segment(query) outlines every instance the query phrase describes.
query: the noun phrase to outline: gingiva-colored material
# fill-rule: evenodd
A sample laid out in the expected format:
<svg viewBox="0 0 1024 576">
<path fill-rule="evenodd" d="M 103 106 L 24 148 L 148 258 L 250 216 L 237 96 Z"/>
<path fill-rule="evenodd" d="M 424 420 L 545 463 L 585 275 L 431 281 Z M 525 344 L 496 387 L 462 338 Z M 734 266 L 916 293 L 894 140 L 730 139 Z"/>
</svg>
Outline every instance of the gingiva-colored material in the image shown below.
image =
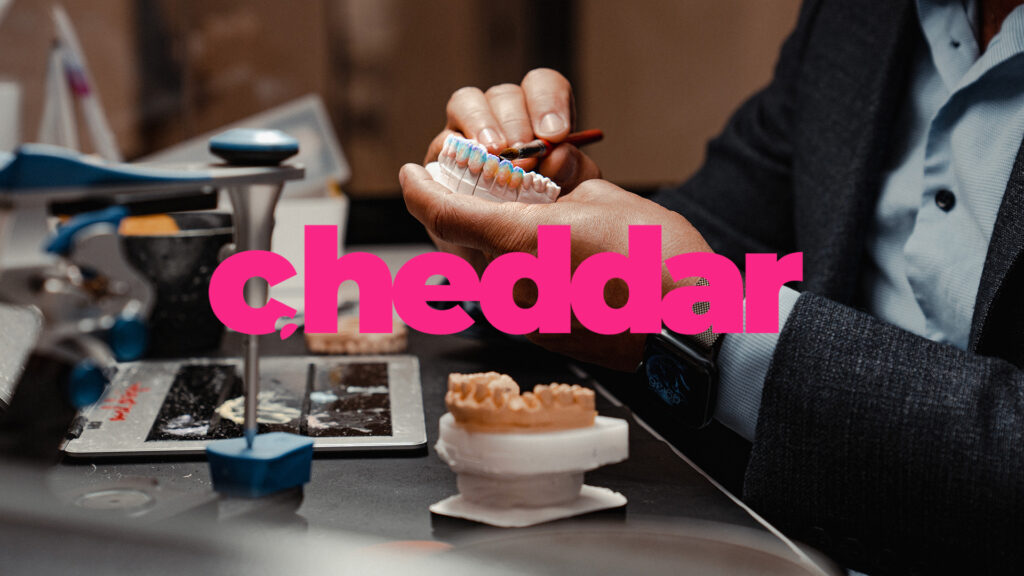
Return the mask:
<svg viewBox="0 0 1024 576">
<path fill-rule="evenodd" d="M 515 201 L 527 203 L 548 203 L 557 200 L 561 188 L 544 175 L 525 171 L 511 162 L 489 153 L 484 146 L 474 141 L 452 135 L 447 136 L 437 161 L 426 166 L 433 178 L 455 193 L 478 196 L 493 201 Z"/>
<path fill-rule="evenodd" d="M 470 374 L 450 373 L 447 393 L 445 399 L 448 410 L 454 417 L 458 425 L 472 431 L 487 432 L 539 432 L 587 427 L 593 425 L 596 414 L 594 391 L 580 386 L 564 384 L 536 385 L 532 392 L 521 393 L 518 384 L 509 376 L 495 372 Z"/>
</svg>

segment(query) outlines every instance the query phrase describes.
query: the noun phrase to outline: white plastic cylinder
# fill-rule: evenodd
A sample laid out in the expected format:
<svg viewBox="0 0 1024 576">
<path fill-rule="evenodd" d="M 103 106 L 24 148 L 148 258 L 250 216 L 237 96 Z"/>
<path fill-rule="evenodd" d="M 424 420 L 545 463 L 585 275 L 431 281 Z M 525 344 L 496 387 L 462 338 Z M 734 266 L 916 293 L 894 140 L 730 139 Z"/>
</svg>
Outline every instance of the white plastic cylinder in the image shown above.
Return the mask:
<svg viewBox="0 0 1024 576">
<path fill-rule="evenodd" d="M 542 507 L 572 501 L 579 495 L 585 471 L 628 459 L 628 424 L 625 420 L 598 416 L 591 427 L 556 431 L 529 433 L 496 433 L 472 432 L 458 425 L 450 413 L 441 417 L 437 453 L 456 472 L 460 494 L 467 500 L 496 508 L 519 507 Z"/>
</svg>

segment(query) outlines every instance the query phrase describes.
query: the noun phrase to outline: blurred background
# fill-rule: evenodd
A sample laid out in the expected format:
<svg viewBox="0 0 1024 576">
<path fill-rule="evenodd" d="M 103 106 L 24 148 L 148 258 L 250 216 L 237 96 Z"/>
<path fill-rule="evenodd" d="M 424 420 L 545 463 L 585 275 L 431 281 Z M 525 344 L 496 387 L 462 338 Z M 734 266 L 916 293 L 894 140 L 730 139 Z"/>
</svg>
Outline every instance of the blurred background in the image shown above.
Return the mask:
<svg viewBox="0 0 1024 576">
<path fill-rule="evenodd" d="M 602 128 L 607 139 L 588 149 L 611 181 L 640 192 L 684 179 L 701 164 L 705 145 L 739 103 L 768 82 L 782 42 L 795 23 L 799 0 L 633 0 L 531 0 L 503 3 L 481 0 L 416 1 L 404 0 L 68 0 L 63 3 L 74 25 L 111 127 L 125 159 L 132 160 L 310 93 L 321 96 L 352 172 L 343 189 L 352 201 L 348 242 L 409 241 L 423 232 L 395 213 L 402 208 L 396 172 L 405 161 L 421 162 L 428 142 L 443 127 L 446 98 L 457 88 L 519 81 L 529 69 L 544 65 L 561 71 L 574 84 L 580 128 Z M 50 0 L 9 0 L 0 23 L 0 81 L 21 85 L 15 123 L 0 121 L 4 144 L 34 141 L 40 124 L 49 50 L 54 36 Z M 89 152 L 93 144 L 84 136 L 80 147 Z M 394 226 L 381 226 L 381 218 L 392 218 Z"/>
</svg>

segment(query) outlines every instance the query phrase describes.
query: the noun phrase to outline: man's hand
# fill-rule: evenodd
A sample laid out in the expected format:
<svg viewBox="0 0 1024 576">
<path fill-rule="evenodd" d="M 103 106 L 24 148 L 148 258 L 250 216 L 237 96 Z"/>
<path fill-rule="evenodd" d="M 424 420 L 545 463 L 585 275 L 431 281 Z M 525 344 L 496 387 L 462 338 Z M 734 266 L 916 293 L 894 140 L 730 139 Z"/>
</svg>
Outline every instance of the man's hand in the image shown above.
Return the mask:
<svg viewBox="0 0 1024 576">
<path fill-rule="evenodd" d="M 483 91 L 475 87 L 465 87 L 456 91 L 448 101 L 446 128 L 434 138 L 427 152 L 424 164 L 436 159 L 448 134 L 458 132 L 485 145 L 491 153 L 497 153 L 511 145 L 543 138 L 557 145 L 551 154 L 538 163 L 537 159 L 525 159 L 514 162 L 527 171 L 537 171 L 555 181 L 567 193 L 585 180 L 600 177 L 600 171 L 594 162 L 573 145 L 559 145 L 575 126 L 575 110 L 571 85 L 561 74 L 554 70 L 541 68 L 530 71 L 523 79 L 521 85 L 501 84 Z"/>
<path fill-rule="evenodd" d="M 455 131 L 486 145 L 491 153 L 496 153 L 513 144 L 531 141 L 539 137 L 558 144 L 569 134 L 575 123 L 575 111 L 571 85 L 561 74 L 554 70 L 542 68 L 530 71 L 523 79 L 521 85 L 501 84 L 484 91 L 474 87 L 465 87 L 455 91 L 447 103 L 447 126 L 435 137 L 429 147 L 424 164 L 436 160 L 447 136 Z M 600 178 L 600 171 L 596 164 L 575 146 L 565 144 L 556 146 L 552 152 L 538 164 L 538 159 L 519 160 L 514 163 L 526 170 L 538 171 L 556 182 L 566 194 L 587 179 Z M 488 259 L 477 250 L 455 245 L 437 237 L 428 226 L 428 232 L 438 249 L 465 258 L 481 274 Z"/>
<path fill-rule="evenodd" d="M 485 264 L 499 255 L 510 252 L 536 253 L 538 225 L 570 225 L 572 232 L 572 265 L 574 269 L 589 256 L 599 252 L 628 253 L 628 225 L 661 225 L 663 260 L 679 254 L 711 250 L 697 230 L 682 216 L 603 180 L 589 179 L 552 204 L 527 204 L 515 202 L 492 202 L 476 197 L 451 193 L 446 187 L 432 180 L 426 170 L 416 164 L 407 164 L 401 169 L 400 178 L 407 207 L 435 238 L 446 244 L 482 255 Z M 528 338 L 544 347 L 585 361 L 623 370 L 633 370 L 640 361 L 646 336 L 642 334 L 598 335 L 588 331 L 574 319 L 572 334 L 532 334 Z M 627 291 L 623 283 L 610 282 L 605 291 L 606 301 L 613 307 L 626 303 Z M 674 282 L 664 265 L 662 271 L 663 294 L 689 281 Z M 516 299 L 522 306 L 531 304 L 530 290 L 517 290 Z"/>
</svg>

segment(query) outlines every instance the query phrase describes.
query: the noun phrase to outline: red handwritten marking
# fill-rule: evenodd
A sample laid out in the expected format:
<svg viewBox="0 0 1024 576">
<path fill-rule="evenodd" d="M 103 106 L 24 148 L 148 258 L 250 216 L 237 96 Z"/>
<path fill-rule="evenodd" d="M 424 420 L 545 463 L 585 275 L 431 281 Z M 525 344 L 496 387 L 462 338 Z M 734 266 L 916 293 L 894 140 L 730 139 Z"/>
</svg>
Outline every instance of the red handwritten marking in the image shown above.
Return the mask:
<svg viewBox="0 0 1024 576">
<path fill-rule="evenodd" d="M 136 403 L 139 395 L 150 390 L 149 388 L 140 386 L 140 383 L 132 383 L 117 399 L 111 398 L 107 398 L 99 408 L 116 412 L 109 419 L 109 421 L 124 421 Z"/>
</svg>

